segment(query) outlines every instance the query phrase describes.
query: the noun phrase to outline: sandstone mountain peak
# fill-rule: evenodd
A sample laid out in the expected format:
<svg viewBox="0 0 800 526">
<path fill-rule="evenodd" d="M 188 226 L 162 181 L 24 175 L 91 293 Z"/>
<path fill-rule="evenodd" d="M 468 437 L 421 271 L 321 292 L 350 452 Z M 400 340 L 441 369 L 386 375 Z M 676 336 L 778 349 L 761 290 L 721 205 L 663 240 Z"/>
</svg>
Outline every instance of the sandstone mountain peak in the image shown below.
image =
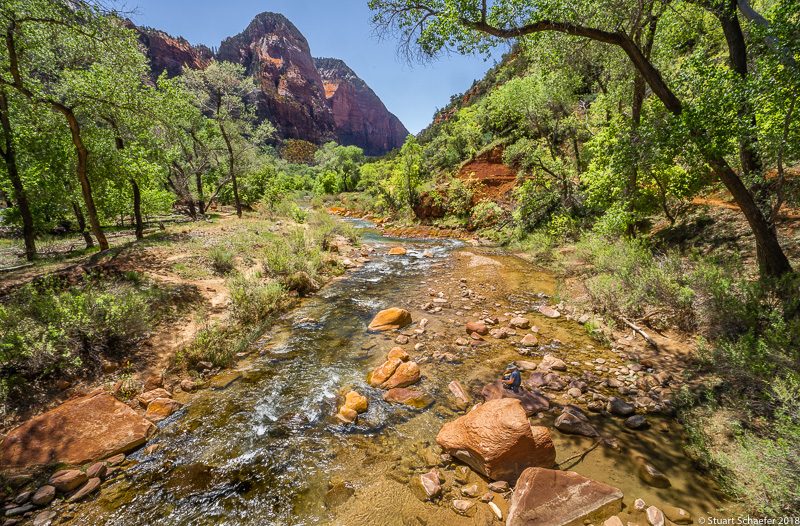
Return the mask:
<svg viewBox="0 0 800 526">
<path fill-rule="evenodd" d="M 204 69 L 212 58 L 241 64 L 254 79 L 259 88 L 256 98 L 256 112 L 259 119 L 272 121 L 282 138 L 304 139 L 318 144 L 334 139 L 343 144 L 360 146 L 369 155 L 381 155 L 401 145 L 409 133 L 396 116 L 390 113 L 378 96 L 343 60 L 332 58 L 313 59 L 308 41 L 295 25 L 281 13 L 264 12 L 255 16 L 241 33 L 224 39 L 215 54 L 206 46 L 193 46 L 183 38 L 176 38 L 158 30 L 139 28 L 140 40 L 146 49 L 154 76 L 166 70 L 169 76 L 178 75 L 183 67 Z"/>
</svg>

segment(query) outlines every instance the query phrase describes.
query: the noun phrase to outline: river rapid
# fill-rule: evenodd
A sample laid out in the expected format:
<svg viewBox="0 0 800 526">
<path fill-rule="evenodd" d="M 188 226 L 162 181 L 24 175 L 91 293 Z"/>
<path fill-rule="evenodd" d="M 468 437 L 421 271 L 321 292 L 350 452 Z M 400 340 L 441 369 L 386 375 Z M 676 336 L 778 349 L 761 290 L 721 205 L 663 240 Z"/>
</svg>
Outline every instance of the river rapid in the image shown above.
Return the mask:
<svg viewBox="0 0 800 526">
<path fill-rule="evenodd" d="M 548 319 L 533 311 L 557 291 L 556 279 L 525 261 L 494 249 L 482 249 L 447 240 L 401 240 L 385 238 L 368 229 L 363 245 L 372 250 L 369 262 L 328 286 L 281 319 L 238 367 L 211 379 L 211 387 L 193 396 L 182 410 L 160 424 L 157 438 L 130 458 L 125 472 L 107 485 L 97 499 L 73 509 L 70 524 L 89 525 L 387 525 L 500 524 L 485 504 L 479 502 L 472 517 L 458 516 L 449 504 L 457 496 L 456 464 L 439 467 L 445 478 L 445 494 L 440 503 L 425 503 L 416 498 L 409 485 L 410 478 L 441 462 L 435 436 L 444 423 L 462 415 L 446 384 L 458 379 L 477 402 L 482 385 L 495 379 L 510 360 L 538 360 L 544 349 L 520 356 L 517 337 L 499 341 L 489 337 L 479 345 L 457 345 L 467 321 L 522 311 L 539 329 L 539 341 L 570 366 L 565 374 L 578 378 L 584 372 L 603 373 L 598 358 L 607 366 L 627 364 L 625 354 L 595 342 L 576 321 Z M 683 507 L 696 517 L 722 516 L 725 506 L 714 484 L 694 467 L 683 453 L 684 433 L 677 421 L 651 414 L 649 430 L 628 431 L 618 418 L 593 414 L 590 419 L 607 441 L 580 457 L 597 439 L 563 434 L 551 427 L 557 413 L 547 413 L 531 421 L 551 428 L 559 462 L 578 456 L 560 466 L 622 489 L 626 510 L 631 510 L 634 498 L 643 498 L 648 505 Z M 412 339 L 404 347 L 420 365 L 423 380 L 415 386 L 433 396 L 434 404 L 422 411 L 382 401 L 383 392 L 366 384 L 367 373 L 382 362 L 398 333 L 370 333 L 366 327 L 377 311 L 394 305 L 411 311 L 414 323 L 402 331 Z M 342 393 L 353 388 L 369 398 L 369 408 L 354 425 L 343 425 L 334 418 Z M 634 457 L 644 456 L 669 477 L 672 487 L 664 489 L 651 488 L 637 477 Z M 439 313 L 421 310 L 437 296 L 449 301 Z M 485 491 L 488 482 L 470 471 L 467 481 Z M 387 256 L 388 249 L 400 243 L 409 250 L 405 256 Z M 505 516 L 509 505 L 500 494 L 494 499 Z M 550 393 L 554 402 L 568 403 L 565 392 Z M 423 333 L 414 332 L 422 318 L 430 320 Z"/>
</svg>

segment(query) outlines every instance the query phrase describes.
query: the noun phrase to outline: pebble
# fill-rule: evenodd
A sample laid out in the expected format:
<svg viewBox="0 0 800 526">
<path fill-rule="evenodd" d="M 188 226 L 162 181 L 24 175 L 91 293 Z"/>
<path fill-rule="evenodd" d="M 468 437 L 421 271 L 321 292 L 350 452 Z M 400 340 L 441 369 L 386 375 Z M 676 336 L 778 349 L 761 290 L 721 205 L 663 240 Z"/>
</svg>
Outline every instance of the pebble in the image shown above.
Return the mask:
<svg viewBox="0 0 800 526">
<path fill-rule="evenodd" d="M 53 510 L 47 510 L 41 512 L 37 514 L 33 521 L 33 526 L 50 526 L 53 522 L 57 515 L 57 512 Z"/>
<path fill-rule="evenodd" d="M 498 520 L 502 520 L 503 516 L 501 511 L 499 507 L 493 502 L 489 502 L 488 504 L 489 508 L 493 511 Z"/>
<path fill-rule="evenodd" d="M 456 512 L 462 515 L 467 515 L 472 509 L 475 505 L 473 501 L 457 499 L 452 501 L 452 506 Z"/>
<path fill-rule="evenodd" d="M 41 506 L 46 506 L 55 498 L 56 494 L 56 490 L 54 486 L 50 485 L 44 485 L 37 490 L 32 497 L 31 501 L 34 505 Z"/>
</svg>

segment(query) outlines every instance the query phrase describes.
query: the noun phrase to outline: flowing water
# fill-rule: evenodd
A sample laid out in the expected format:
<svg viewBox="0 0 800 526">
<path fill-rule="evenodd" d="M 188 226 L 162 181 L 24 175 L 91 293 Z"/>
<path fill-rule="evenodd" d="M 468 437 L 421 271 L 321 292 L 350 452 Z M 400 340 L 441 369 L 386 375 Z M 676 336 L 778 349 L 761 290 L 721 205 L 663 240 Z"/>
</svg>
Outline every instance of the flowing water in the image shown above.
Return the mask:
<svg viewBox="0 0 800 526">
<path fill-rule="evenodd" d="M 278 323 L 259 348 L 235 370 L 211 379 L 213 387 L 194 395 L 182 410 L 159 425 L 158 449 L 146 448 L 131 457 L 132 465 L 93 501 L 73 510 L 72 524 L 144 525 L 469 524 L 499 524 L 482 503 L 474 517 L 460 517 L 448 506 L 455 494 L 450 468 L 444 468 L 446 496 L 440 504 L 424 503 L 412 495 L 408 482 L 412 474 L 425 472 L 439 460 L 434 438 L 443 423 L 460 415 L 446 387 L 451 380 L 458 379 L 476 396 L 483 384 L 494 379 L 507 361 L 521 358 L 513 342 L 493 340 L 474 348 L 457 347 L 452 342 L 463 333 L 463 323 L 484 313 L 498 315 L 515 310 L 529 311 L 555 291 L 555 279 L 521 260 L 495 251 L 466 247 L 456 241 L 401 241 L 409 250 L 406 256 L 385 256 L 388 247 L 401 242 L 368 232 L 363 241 L 375 250 L 369 263 L 323 289 Z M 683 433 L 678 423 L 649 416 L 653 426 L 646 431 L 628 432 L 615 419 L 592 416 L 602 434 L 615 437 L 619 447 L 599 447 L 563 466 L 623 489 L 627 507 L 639 496 L 649 504 L 681 506 L 698 516 L 717 515 L 722 503 L 711 482 L 696 472 L 682 452 Z M 423 377 L 417 387 L 431 394 L 436 403 L 422 411 L 383 402 L 382 391 L 368 386 L 365 374 L 382 362 L 396 334 L 372 334 L 365 329 L 376 311 L 393 305 L 411 310 L 415 323 L 404 332 L 413 337 L 405 349 L 420 362 Z M 529 314 L 543 338 L 560 340 L 557 355 L 578 366 L 598 357 L 616 360 L 620 357 L 592 341 L 577 323 Z M 356 425 L 342 425 L 333 418 L 342 392 L 354 388 L 369 398 L 369 408 Z M 672 488 L 654 489 L 637 480 L 633 459 L 638 453 L 646 456 L 672 479 Z M 552 432 L 560 462 L 591 447 L 595 440 Z M 440 291 L 452 301 L 443 311 L 432 315 L 419 309 Z M 434 350 L 455 354 L 454 362 L 429 360 Z M 466 286 L 485 298 L 474 301 L 460 298 Z M 422 317 L 431 320 L 424 334 L 413 333 Z M 471 480 L 485 489 L 486 481 L 471 473 Z M 505 514 L 508 504 L 499 496 L 496 500 Z M 423 343 L 424 349 L 414 351 L 415 342 Z M 539 423 L 552 424 L 552 414 Z"/>
</svg>

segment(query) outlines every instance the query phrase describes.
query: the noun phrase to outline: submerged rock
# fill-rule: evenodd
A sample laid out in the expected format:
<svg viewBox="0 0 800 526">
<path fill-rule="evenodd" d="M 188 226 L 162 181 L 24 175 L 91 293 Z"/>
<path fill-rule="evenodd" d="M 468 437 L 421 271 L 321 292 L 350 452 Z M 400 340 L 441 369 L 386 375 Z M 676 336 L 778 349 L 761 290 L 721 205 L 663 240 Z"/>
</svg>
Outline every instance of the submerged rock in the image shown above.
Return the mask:
<svg viewBox="0 0 800 526">
<path fill-rule="evenodd" d="M 439 473 L 437 469 L 433 469 L 429 472 L 412 478 L 411 485 L 412 491 L 416 497 L 423 501 L 433 500 L 441 496 L 442 490 Z"/>
<path fill-rule="evenodd" d="M 518 479 L 508 513 L 507 526 L 555 526 L 580 525 L 601 520 L 621 511 L 623 494 L 619 489 L 587 478 L 573 472 L 532 467 L 525 470 Z"/>
<path fill-rule="evenodd" d="M 385 401 L 392 403 L 398 403 L 410 406 L 419 409 L 427 407 L 433 403 L 432 397 L 426 393 L 422 391 L 407 388 L 397 387 L 388 390 L 383 397 Z"/>
<path fill-rule="evenodd" d="M 155 423 L 162 421 L 180 409 L 181 405 L 179 402 L 169 398 L 157 398 L 148 404 L 145 418 Z"/>
<path fill-rule="evenodd" d="M 470 405 L 470 397 L 466 393 L 466 392 L 461 384 L 458 380 L 454 380 L 449 383 L 448 386 L 449 391 L 452 393 L 458 404 L 463 410 Z"/>
<path fill-rule="evenodd" d="M 545 354 L 542 360 L 539 364 L 537 369 L 542 372 L 559 371 L 566 371 L 567 367 L 566 363 L 562 360 L 550 354 Z"/>
<path fill-rule="evenodd" d="M 555 319 L 560 317 L 561 313 L 557 310 L 551 307 L 547 306 L 541 306 L 537 309 L 539 313 L 549 318 Z"/>
<path fill-rule="evenodd" d="M 467 414 L 445 424 L 437 435 L 436 441 L 446 452 L 492 480 L 503 480 L 513 483 L 524 469 L 530 466 L 552 466 L 555 461 L 555 449 L 548 430 L 543 427 L 531 427 L 526 414 L 519 400 L 506 398 L 488 401 Z"/>
<path fill-rule="evenodd" d="M 651 486 L 659 488 L 667 488 L 671 486 L 671 483 L 668 477 L 652 465 L 648 460 L 643 457 L 636 457 L 637 473 L 640 479 Z"/>
<path fill-rule="evenodd" d="M 473 501 L 458 499 L 452 501 L 452 507 L 458 514 L 466 516 L 470 516 L 474 515 L 475 511 L 475 504 Z"/>
</svg>

